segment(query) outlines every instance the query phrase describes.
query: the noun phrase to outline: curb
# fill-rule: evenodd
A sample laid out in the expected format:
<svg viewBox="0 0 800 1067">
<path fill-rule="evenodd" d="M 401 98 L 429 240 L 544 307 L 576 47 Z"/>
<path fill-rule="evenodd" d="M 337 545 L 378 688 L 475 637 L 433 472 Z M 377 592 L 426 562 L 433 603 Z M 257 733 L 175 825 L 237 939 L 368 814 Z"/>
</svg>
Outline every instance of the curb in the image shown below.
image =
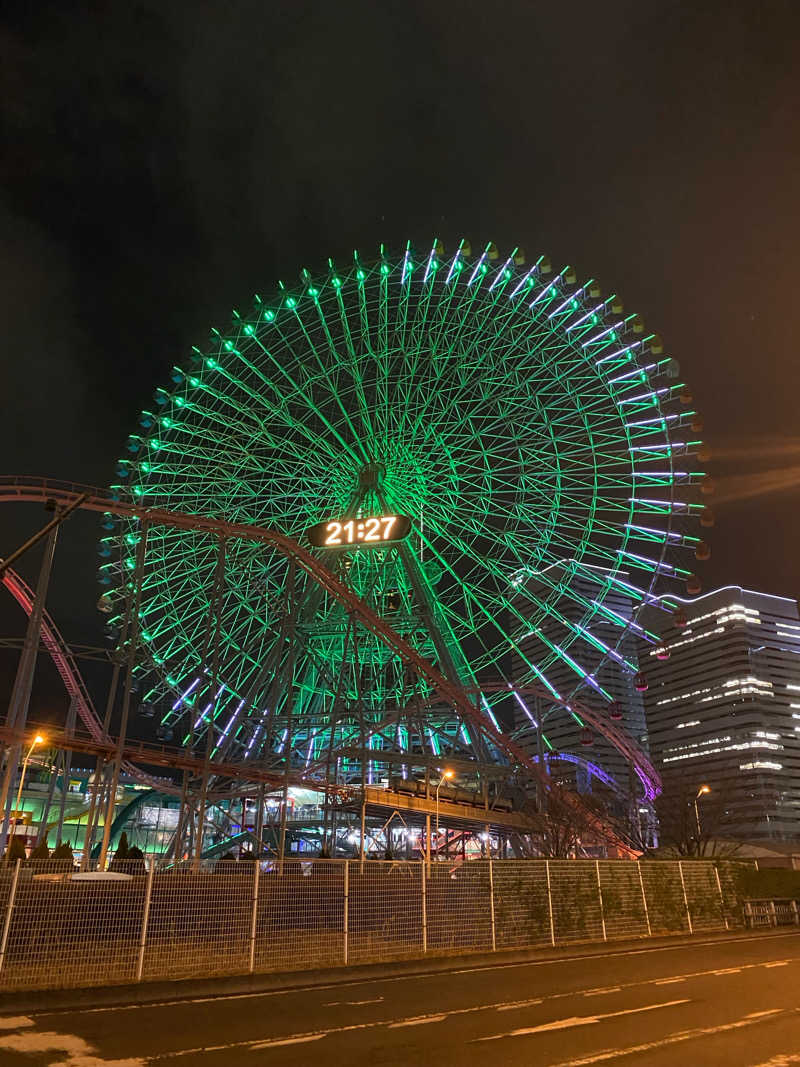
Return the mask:
<svg viewBox="0 0 800 1067">
<path fill-rule="evenodd" d="M 110 1008 L 137 1005 L 158 1005 L 189 999 L 286 992 L 335 985 L 353 985 L 367 981 L 438 974 L 452 971 L 457 964 L 464 969 L 502 967 L 531 963 L 543 964 L 603 955 L 611 956 L 637 950 L 643 952 L 791 935 L 800 931 L 792 928 L 753 932 L 744 930 L 694 935 L 677 935 L 606 942 L 577 942 L 567 946 L 470 954 L 445 955 L 412 960 L 290 972 L 272 972 L 199 979 L 195 978 L 121 985 L 26 991 L 20 990 L 0 993 L 0 1014 L 47 1013 L 87 1007 Z"/>
</svg>

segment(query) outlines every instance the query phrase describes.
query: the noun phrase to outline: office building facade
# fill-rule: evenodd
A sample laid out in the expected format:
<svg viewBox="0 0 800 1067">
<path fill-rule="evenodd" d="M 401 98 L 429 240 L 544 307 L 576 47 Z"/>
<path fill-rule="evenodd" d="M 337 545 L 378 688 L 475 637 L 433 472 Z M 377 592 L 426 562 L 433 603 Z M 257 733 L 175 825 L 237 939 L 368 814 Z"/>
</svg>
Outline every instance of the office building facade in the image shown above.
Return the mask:
<svg viewBox="0 0 800 1067">
<path fill-rule="evenodd" d="M 698 801 L 701 819 L 705 803 L 714 814 L 716 835 L 744 840 L 800 838 L 800 619 L 797 600 L 752 591 L 736 586 L 727 586 L 695 598 L 681 600 L 672 625 L 663 632 L 670 659 L 660 660 L 655 649 L 642 652 L 640 662 L 650 684 L 644 699 L 650 754 L 664 781 L 665 798 L 694 796 L 703 784 L 711 788 Z"/>
</svg>

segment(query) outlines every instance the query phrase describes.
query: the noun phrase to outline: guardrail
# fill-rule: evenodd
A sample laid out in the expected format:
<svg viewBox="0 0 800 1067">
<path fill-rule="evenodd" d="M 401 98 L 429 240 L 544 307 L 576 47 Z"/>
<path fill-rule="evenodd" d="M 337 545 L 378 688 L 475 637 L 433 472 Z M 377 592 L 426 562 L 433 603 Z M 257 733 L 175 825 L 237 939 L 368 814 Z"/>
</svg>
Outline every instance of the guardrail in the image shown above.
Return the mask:
<svg viewBox="0 0 800 1067">
<path fill-rule="evenodd" d="M 54 988 L 302 969 L 462 953 L 495 951 L 725 929 L 742 919 L 729 870 L 707 861 L 480 860 L 427 866 L 419 862 L 286 859 L 283 863 L 221 861 L 211 870 L 146 870 L 141 862 L 133 874 L 75 873 L 51 861 L 0 868 L 0 988 Z"/>
<path fill-rule="evenodd" d="M 797 899 L 785 898 L 771 898 L 769 899 L 748 899 L 744 901 L 744 913 L 745 925 L 751 928 L 765 926 L 800 925 L 800 912 Z"/>
</svg>

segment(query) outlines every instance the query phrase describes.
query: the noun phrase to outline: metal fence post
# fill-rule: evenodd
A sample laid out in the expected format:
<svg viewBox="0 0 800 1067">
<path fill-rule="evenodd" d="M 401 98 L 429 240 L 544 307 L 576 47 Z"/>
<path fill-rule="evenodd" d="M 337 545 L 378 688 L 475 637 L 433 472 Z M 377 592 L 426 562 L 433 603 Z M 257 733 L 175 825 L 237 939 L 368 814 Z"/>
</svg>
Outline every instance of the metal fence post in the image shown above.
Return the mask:
<svg viewBox="0 0 800 1067">
<path fill-rule="evenodd" d="M 715 864 L 714 869 L 720 899 L 720 904 L 722 912 L 722 916 L 724 921 L 726 930 L 729 930 L 729 923 L 725 903 L 724 895 L 722 890 L 720 877 L 718 868 Z"/>
<path fill-rule="evenodd" d="M 0 945 L 0 970 L 2 970 L 4 964 L 13 908 L 14 907 L 21 863 L 21 859 L 18 858 L 15 867 L 9 894 Z"/>
<path fill-rule="evenodd" d="M 422 919 L 422 937 L 423 953 L 427 954 L 427 912 L 426 889 L 426 873 L 424 861 L 421 865 L 421 897 Z"/>
<path fill-rule="evenodd" d="M 496 951 L 496 928 L 495 911 L 494 892 L 493 869 L 493 862 L 490 855 L 488 862 L 489 881 L 490 903 L 491 931 L 492 947 L 492 951 Z"/>
<path fill-rule="evenodd" d="M 260 863 L 256 859 L 254 866 L 253 891 L 249 954 L 249 972 L 253 974 L 255 963 L 256 932 L 257 922 L 257 914 L 259 895 L 260 871 Z"/>
<path fill-rule="evenodd" d="M 770 925 L 776 927 L 778 926 L 778 922 L 776 905 L 774 900 L 770 900 L 769 907 Z"/>
<path fill-rule="evenodd" d="M 648 905 L 644 886 L 641 865 L 640 861 L 637 861 L 637 865 L 644 910 L 647 927 L 648 936 L 652 938 L 652 931 L 650 922 Z"/>
<path fill-rule="evenodd" d="M 346 966 L 348 964 L 349 934 L 349 861 L 344 859 L 344 892 L 343 933 L 344 940 L 343 951 L 343 961 Z"/>
<path fill-rule="evenodd" d="M 549 860 L 545 860 L 546 872 L 548 904 L 551 944 L 554 948 L 555 944 L 554 922 L 553 909 L 551 888 L 550 869 L 550 865 Z"/>
<path fill-rule="evenodd" d="M 796 925 L 800 925 L 800 914 L 798 908 L 797 900 L 793 899 L 791 902 L 791 910 L 793 918 L 793 923 Z M 727 926 L 727 918 L 726 920 L 726 928 Z"/>
<path fill-rule="evenodd" d="M 155 858 L 153 857 L 147 874 L 144 906 L 140 936 L 136 975 L 136 981 L 141 983 L 142 979 L 145 949 L 152 893 L 152 888 L 155 869 Z"/>
<path fill-rule="evenodd" d="M 679 871 L 683 894 L 687 917 L 689 931 L 690 935 L 693 934 L 693 928 L 691 916 L 686 889 L 682 865 L 682 861 L 678 861 Z"/>
<path fill-rule="evenodd" d="M 597 885 L 603 940 L 607 942 L 607 934 L 604 913 L 604 909 L 599 860 L 595 860 L 595 864 Z"/>
</svg>

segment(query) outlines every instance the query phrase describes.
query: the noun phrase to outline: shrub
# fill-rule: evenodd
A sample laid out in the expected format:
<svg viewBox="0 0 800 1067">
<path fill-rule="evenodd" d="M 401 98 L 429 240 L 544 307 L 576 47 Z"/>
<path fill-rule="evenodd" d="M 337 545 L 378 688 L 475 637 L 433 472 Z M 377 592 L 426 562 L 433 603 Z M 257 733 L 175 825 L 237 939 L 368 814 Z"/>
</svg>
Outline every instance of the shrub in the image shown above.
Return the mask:
<svg viewBox="0 0 800 1067">
<path fill-rule="evenodd" d="M 50 859 L 50 854 L 46 839 L 43 837 L 31 852 L 30 859 L 40 861 Z"/>
<path fill-rule="evenodd" d="M 757 870 L 747 867 L 737 872 L 735 876 L 736 885 L 739 896 L 745 898 L 793 898 L 800 899 L 800 871 L 784 868 L 765 868 Z"/>
<path fill-rule="evenodd" d="M 74 862 L 72 846 L 66 842 L 59 842 L 51 855 L 51 861 L 55 860 L 60 861 L 58 865 L 63 868 L 69 870 L 73 868 Z"/>
<path fill-rule="evenodd" d="M 21 837 L 14 835 L 10 839 L 5 858 L 9 864 L 16 863 L 17 859 L 26 860 L 26 852 L 25 845 Z"/>
</svg>

